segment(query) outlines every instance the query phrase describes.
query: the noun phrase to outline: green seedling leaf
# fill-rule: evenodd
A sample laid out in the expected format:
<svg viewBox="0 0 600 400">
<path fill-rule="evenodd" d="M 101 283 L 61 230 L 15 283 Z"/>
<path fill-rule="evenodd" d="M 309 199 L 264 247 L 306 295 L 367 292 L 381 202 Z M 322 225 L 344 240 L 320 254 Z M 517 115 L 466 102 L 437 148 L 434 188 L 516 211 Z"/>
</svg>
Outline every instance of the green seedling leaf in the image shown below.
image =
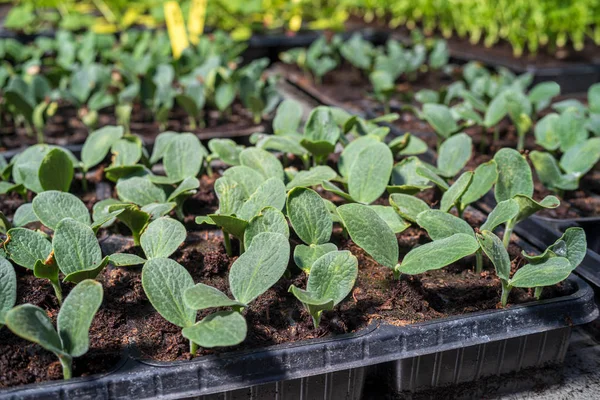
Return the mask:
<svg viewBox="0 0 600 400">
<path fill-rule="evenodd" d="M 495 197 L 497 202 L 499 202 L 510 199 L 517 195 L 523 195 L 531 197 L 534 190 L 531 170 L 525 158 L 516 150 L 507 148 L 503 148 L 497 152 L 493 159 L 496 161 L 498 172 L 498 179 L 495 188 Z"/>
<path fill-rule="evenodd" d="M 432 182 L 443 192 L 445 192 L 450 188 L 447 182 L 437 174 L 437 169 L 427 164 L 421 163 L 416 169 L 416 174 L 420 177 Z"/>
<path fill-rule="evenodd" d="M 571 264 L 572 269 L 575 269 L 583 260 L 586 254 L 587 248 L 587 242 L 585 232 L 582 228 L 576 227 L 568 228 L 562 236 L 544 251 L 541 255 L 535 256 L 529 256 L 522 250 L 522 254 L 525 259 L 532 264 L 537 264 L 544 262 L 553 257 L 564 257 L 568 259 Z"/>
<path fill-rule="evenodd" d="M 297 132 L 302 118 L 302 108 L 301 104 L 294 100 L 290 99 L 286 99 L 278 106 L 273 121 L 273 130 L 276 135 L 283 135 Z"/>
<path fill-rule="evenodd" d="M 321 185 L 322 185 L 323 189 L 333 193 L 338 196 L 349 202 L 356 202 L 356 201 L 353 197 L 346 193 L 342 190 L 332 183 L 328 181 L 323 181 Z"/>
<path fill-rule="evenodd" d="M 237 214 L 245 202 L 250 196 L 248 196 L 244 187 L 235 181 L 226 176 L 223 176 L 216 180 L 214 185 L 214 189 L 218 199 L 219 199 L 219 214 L 224 215 L 228 215 Z"/>
<path fill-rule="evenodd" d="M 33 200 L 32 205 L 32 209 L 36 216 L 43 225 L 51 229 L 56 230 L 59 222 L 66 218 L 70 218 L 87 225 L 91 224 L 90 214 L 84 203 L 78 198 L 70 193 L 55 191 L 47 191 L 38 194 Z"/>
<path fill-rule="evenodd" d="M 328 107 L 320 106 L 312 110 L 306 123 L 304 129 L 304 137 L 301 143 L 308 151 L 315 155 L 322 157 L 327 155 L 334 151 L 335 145 L 340 138 L 341 132 L 333 117 L 332 113 Z"/>
<path fill-rule="evenodd" d="M 200 182 L 197 178 L 193 177 L 188 177 L 183 180 L 167 198 L 167 202 L 177 201 L 186 198 L 190 195 L 194 194 L 199 187 L 200 186 Z"/>
<path fill-rule="evenodd" d="M 509 281 L 509 285 L 513 287 L 520 287 L 529 288 L 550 286 L 558 283 L 566 279 L 570 274 L 572 270 L 572 266 L 568 259 L 561 257 L 555 257 L 539 264 L 529 264 L 519 269 Z"/>
<path fill-rule="evenodd" d="M 536 85 L 529 91 L 528 97 L 529 101 L 535 106 L 536 113 L 540 111 L 547 107 L 550 103 L 552 98 L 560 94 L 560 86 L 555 82 L 543 82 Z"/>
<path fill-rule="evenodd" d="M 449 138 L 442 143 L 439 149 L 439 153 L 437 163 L 437 167 L 443 177 L 450 178 L 458 174 L 465 166 L 471 157 L 472 147 L 472 140 L 466 133 L 460 133 Z"/>
<path fill-rule="evenodd" d="M 371 205 L 368 207 L 375 211 L 380 218 L 390 227 L 395 234 L 402 232 L 410 226 L 410 224 L 402 219 L 394 209 L 394 208 L 390 206 L 375 205 Z"/>
<path fill-rule="evenodd" d="M 452 207 L 456 205 L 457 207 L 461 204 L 460 200 L 469 187 L 471 185 L 474 173 L 470 171 L 467 171 L 462 174 L 450 188 L 443 194 L 440 204 L 440 209 L 444 212 L 449 212 Z M 462 209 L 459 209 L 459 213 L 462 213 Z"/>
<path fill-rule="evenodd" d="M 519 212 L 519 203 L 513 199 L 509 199 L 499 202 L 496 206 L 490 213 L 486 221 L 480 228 L 481 232 L 485 230 L 492 232 L 499 226 L 513 219 Z"/>
<path fill-rule="evenodd" d="M 479 249 L 479 244 L 473 235 L 469 235 L 462 233 L 458 233 L 449 237 L 428 243 L 414 249 L 407 253 L 398 269 L 402 273 L 414 275 L 428 271 L 442 268 L 455 262 L 462 258 L 472 254 Z"/>
<path fill-rule="evenodd" d="M 484 125 L 487 129 L 496 125 L 507 115 L 508 111 L 508 106 L 506 96 L 504 92 L 503 92 L 493 98 L 485 112 L 484 119 Z"/>
<path fill-rule="evenodd" d="M 146 260 L 138 256 L 133 254 L 123 253 L 117 253 L 109 256 L 109 262 L 113 265 L 118 267 L 125 266 L 132 266 L 145 264 Z"/>
<path fill-rule="evenodd" d="M 250 246 L 254 237 L 261 233 L 266 232 L 278 233 L 281 234 L 287 238 L 289 238 L 289 227 L 286 219 L 282 212 L 272 207 L 265 207 L 255 216 L 250 220 L 243 234 L 244 242 L 244 246 Z"/>
<path fill-rule="evenodd" d="M 560 145 L 560 151 L 565 152 L 575 145 L 584 141 L 588 138 L 588 133 L 585 128 L 586 120 L 583 113 L 574 108 L 569 108 L 561 114 L 556 126 L 556 130 Z"/>
<path fill-rule="evenodd" d="M 433 128 L 438 135 L 444 138 L 448 138 L 460 128 L 452 117 L 451 111 L 446 105 L 428 103 L 423 105 L 422 114 L 425 119 Z"/>
<path fill-rule="evenodd" d="M 431 239 L 435 241 L 447 238 L 457 233 L 461 233 L 474 236 L 474 232 L 470 225 L 464 220 L 446 212 L 439 210 L 426 210 L 419 214 L 416 221 L 419 226 L 427 231 Z"/>
<path fill-rule="evenodd" d="M 194 283 L 192 277 L 186 269 L 175 261 L 167 258 L 156 258 L 147 261 L 142 270 L 142 284 L 146 295 L 155 309 L 168 321 L 180 327 L 186 327 L 191 326 L 195 323 L 196 317 L 196 310 L 186 306 L 184 302 L 184 294 L 187 289 L 193 287 Z"/>
<path fill-rule="evenodd" d="M 358 138 L 349 143 L 344 149 L 341 154 L 338 163 L 338 169 L 341 175 L 347 178 L 349 176 L 349 172 L 352 166 L 357 159 L 360 152 L 369 146 L 374 144 L 381 143 L 378 139 L 370 135 L 366 135 Z"/>
<path fill-rule="evenodd" d="M 36 262 L 39 260 L 46 260 L 49 256 L 52 250 L 52 245 L 45 235 L 37 231 L 30 230 L 25 228 L 12 228 L 7 233 L 7 240 L 4 244 L 4 247 L 11 259 L 14 263 L 25 268 L 33 270 Z"/>
<path fill-rule="evenodd" d="M 15 305 L 17 297 L 17 281 L 14 269 L 10 262 L 4 258 L 0 257 L 0 328 L 5 322 L 5 314 Z"/>
<path fill-rule="evenodd" d="M 86 353 L 89 347 L 89 330 L 94 317 L 98 310 L 102 302 L 103 296 L 103 289 L 101 283 L 91 280 L 83 280 L 73 288 L 65 300 L 59 312 L 57 319 L 57 325 L 58 335 L 61 341 L 63 351 L 73 357 L 78 357 Z"/>
<path fill-rule="evenodd" d="M 38 307 L 30 304 L 23 304 L 13 308 L 5 314 L 5 322 L 7 326 L 13 333 L 22 338 L 37 344 L 45 349 L 54 353 L 58 356 L 69 356 L 62 348 L 61 340 L 50 319 L 47 315 L 45 311 Z"/>
<path fill-rule="evenodd" d="M 33 273 L 36 278 L 44 279 L 48 279 L 51 283 L 55 290 L 55 293 L 59 299 L 62 298 L 62 289 L 60 288 L 59 273 L 59 269 L 55 262 L 53 258 L 49 258 L 45 261 L 41 260 L 37 260 L 33 268 Z"/>
<path fill-rule="evenodd" d="M 199 345 L 204 348 L 210 348 L 236 345 L 240 343 L 245 339 L 247 332 L 247 326 L 245 318 L 237 312 L 233 311 L 221 311 L 209 315 L 199 322 L 182 330 L 182 335 L 187 339 Z"/>
<path fill-rule="evenodd" d="M 237 301 L 231 299 L 222 292 L 215 288 L 201 283 L 199 283 L 189 288 L 184 293 L 184 302 L 187 307 L 196 310 L 202 310 L 210 308 L 225 307 L 246 307 L 246 305 Z"/>
<path fill-rule="evenodd" d="M 238 145 L 236 142 L 230 139 L 222 139 L 214 138 L 209 141 L 208 146 L 213 155 L 219 159 L 226 164 L 231 166 L 240 165 L 239 157 L 242 150 L 243 150 L 243 146 Z"/>
<path fill-rule="evenodd" d="M 284 177 L 283 167 L 279 161 L 274 155 L 267 151 L 256 147 L 251 147 L 243 150 L 240 154 L 240 162 L 242 166 L 248 167 L 260 173 L 264 179 L 272 178 L 276 178 L 283 181 Z"/>
<path fill-rule="evenodd" d="M 324 243 L 326 244 L 316 245 L 315 244 L 308 246 L 301 244 L 296 246 L 294 250 L 293 258 L 296 265 L 303 271 L 308 275 L 315 261 L 325 254 L 332 252 L 337 251 L 337 246 L 332 243 Z"/>
<path fill-rule="evenodd" d="M 574 174 L 563 174 L 554 157 L 550 153 L 535 151 L 530 152 L 530 159 L 535 169 L 539 179 L 545 186 L 551 189 L 564 190 L 576 190 L 579 184 L 578 179 Z"/>
<path fill-rule="evenodd" d="M 263 134 L 258 134 L 259 137 L 256 142 L 256 147 L 266 150 L 270 150 L 285 153 L 289 153 L 301 156 L 307 155 L 307 151 L 300 143 L 303 137 L 299 134 L 292 134 L 285 136 L 278 136 Z"/>
<path fill-rule="evenodd" d="M 295 188 L 289 192 L 287 199 L 287 211 L 292 227 L 300 239 L 307 244 L 322 244 L 328 242 L 331 236 L 333 222 L 329 212 L 321 197 L 313 190 L 306 188 Z"/>
<path fill-rule="evenodd" d="M 398 258 L 398 241 L 392 229 L 380 218 L 376 212 L 367 206 L 359 204 L 346 204 L 337 208 L 339 216 L 353 241 L 364 250 L 376 261 L 382 265 L 392 268 L 396 265 Z"/>
<path fill-rule="evenodd" d="M 492 160 L 491 161 L 481 164 L 475 169 L 471 182 L 468 186 L 466 191 L 462 195 L 460 199 L 461 207 L 463 209 L 468 205 L 480 199 L 492 189 L 497 180 L 498 176 L 496 161 Z"/>
<path fill-rule="evenodd" d="M 396 186 L 407 185 L 424 186 L 429 183 L 429 176 L 424 176 L 430 171 L 425 166 L 422 161 L 416 157 L 412 156 L 402 160 L 393 167 L 391 175 L 391 184 Z M 421 170 L 423 170 L 424 174 L 420 174 Z"/>
<path fill-rule="evenodd" d="M 315 261 L 312 267 L 308 280 L 306 292 L 292 285 L 289 290 L 301 301 L 306 305 L 312 317 L 316 328 L 318 327 L 320 318 L 322 311 L 331 309 L 342 301 L 351 291 L 354 286 L 358 273 L 358 260 L 348 251 L 334 251 L 325 254 Z"/>
<path fill-rule="evenodd" d="M 112 166 L 104 169 L 105 178 L 112 182 L 117 182 L 123 179 L 126 179 L 134 177 L 146 177 L 151 175 L 151 172 L 143 165 L 127 165 L 125 166 Z"/>
<path fill-rule="evenodd" d="M 584 175 L 592 169 L 600 159 L 600 137 L 595 137 L 576 144 L 569 148 L 562 156 L 560 160 L 560 167 L 568 174 L 573 174 L 577 177 L 580 177 Z"/>
<path fill-rule="evenodd" d="M 329 181 L 337 178 L 337 174 L 331 167 L 327 166 L 316 166 L 307 171 L 299 171 L 290 182 L 286 185 L 286 189 L 290 190 L 297 187 L 310 187 L 320 185 L 324 181 Z"/>
<path fill-rule="evenodd" d="M 131 203 L 141 206 L 153 203 L 165 203 L 167 199 L 164 190 L 151 182 L 147 178 L 137 177 L 134 177 L 119 181 L 116 186 L 117 194 L 122 201 Z"/>
<path fill-rule="evenodd" d="M 558 149 L 560 145 L 560 142 L 558 136 L 557 126 L 560 118 L 558 114 L 552 113 L 545 116 L 536 123 L 534 130 L 536 141 L 535 142 L 549 151 L 554 151 Z"/>
<path fill-rule="evenodd" d="M 286 197 L 286 193 L 283 181 L 277 178 L 269 178 L 259 186 L 255 192 L 250 197 L 242 206 L 239 210 L 239 217 L 247 221 L 256 215 L 264 208 L 269 206 L 281 211 L 285 205 Z"/>
<path fill-rule="evenodd" d="M 590 113 L 600 113 L 600 84 L 596 83 L 596 84 L 590 86 L 588 90 L 588 104 L 590 111 Z"/>
<path fill-rule="evenodd" d="M 16 227 L 21 227 L 29 224 L 38 221 L 38 219 L 33 210 L 32 203 L 25 203 L 20 206 L 15 212 L 13 219 L 13 225 Z"/>
<path fill-rule="evenodd" d="M 157 258 L 166 258 L 173 254 L 181 244 L 185 241 L 186 235 L 186 230 L 182 223 L 176 220 L 166 217 L 161 217 L 151 222 L 147 227 L 141 237 L 140 242 L 145 254 L 148 259 Z"/>
<path fill-rule="evenodd" d="M 241 303 L 248 304 L 266 291 L 278 281 L 284 273 L 287 268 L 290 254 L 290 249 L 288 239 L 284 236 L 277 233 L 265 232 L 259 234 L 253 238 L 252 245 L 232 264 L 229 274 L 229 280 L 231 291 L 235 299 Z"/>
<path fill-rule="evenodd" d="M 113 155 L 112 160 L 112 166 L 133 166 L 142 158 L 142 145 L 140 139 L 134 136 L 126 136 L 114 142 L 111 151 Z"/>
<path fill-rule="evenodd" d="M 152 154 L 150 158 L 150 163 L 154 164 L 161 160 L 165 154 L 166 150 L 172 139 L 176 137 L 179 133 L 174 132 L 170 131 L 166 131 L 158 135 L 154 144 Z"/>
<path fill-rule="evenodd" d="M 429 206 L 422 200 L 416 197 L 404 194 L 392 194 L 389 199 L 391 205 L 394 209 L 402 218 L 411 222 L 416 222 L 417 217 L 420 213 L 424 211 L 429 210 Z"/>
<path fill-rule="evenodd" d="M 54 148 L 45 156 L 40 165 L 38 173 L 40 184 L 44 191 L 53 190 L 68 192 L 74 175 L 74 170 L 72 162 L 70 158 L 65 152 L 58 148 Z"/>
<path fill-rule="evenodd" d="M 56 228 L 52 243 L 54 253 L 54 257 L 60 269 L 67 277 L 71 274 L 84 271 L 95 271 L 103 262 L 100 246 L 93 231 L 89 226 L 82 223 L 71 218 L 66 218 L 59 223 Z"/>
<path fill-rule="evenodd" d="M 484 230 L 482 232 L 477 234 L 477 239 L 483 251 L 494 265 L 497 276 L 504 281 L 508 281 L 510 277 L 511 264 L 509 255 L 503 244 L 502 240 L 490 231 Z"/>
<path fill-rule="evenodd" d="M 380 143 L 375 143 L 365 148 L 358 154 L 357 158 L 351 166 L 348 175 L 348 187 L 349 193 L 356 201 L 368 204 L 380 197 L 384 193 L 389 180 L 393 165 L 393 156 L 387 145 Z"/>
<path fill-rule="evenodd" d="M 244 200 L 248 199 L 266 179 L 258 172 L 251 168 L 244 166 L 235 166 L 224 171 L 223 176 L 224 177 L 241 187 Z"/>
<path fill-rule="evenodd" d="M 123 203 L 119 204 L 110 205 L 108 209 L 111 213 L 119 211 L 121 212 L 117 215 L 118 220 L 125 224 L 125 225 L 131 230 L 135 245 L 139 245 L 140 241 L 140 237 L 143 230 L 147 225 L 150 219 L 150 215 L 142 210 L 137 206 L 132 204 Z"/>
<path fill-rule="evenodd" d="M 85 172 L 97 165 L 105 159 L 113 145 L 120 139 L 123 137 L 124 131 L 123 127 L 119 126 L 106 126 L 93 132 L 88 136 L 82 148 L 81 156 L 82 165 Z"/>
<path fill-rule="evenodd" d="M 519 206 L 519 212 L 513 220 L 513 225 L 523 220 L 536 213 L 536 212 L 545 208 L 548 209 L 552 209 L 558 207 L 560 204 L 560 200 L 554 196 L 546 196 L 542 201 L 538 202 L 529 197 L 522 195 L 516 195 L 514 198 L 517 202 Z"/>
<path fill-rule="evenodd" d="M 166 174 L 170 178 L 175 182 L 179 182 L 191 177 L 196 177 L 199 173 L 203 162 L 203 158 L 205 151 L 202 146 L 199 139 L 192 133 L 182 133 L 172 137 L 166 148 L 163 157 L 163 162 Z"/>
</svg>

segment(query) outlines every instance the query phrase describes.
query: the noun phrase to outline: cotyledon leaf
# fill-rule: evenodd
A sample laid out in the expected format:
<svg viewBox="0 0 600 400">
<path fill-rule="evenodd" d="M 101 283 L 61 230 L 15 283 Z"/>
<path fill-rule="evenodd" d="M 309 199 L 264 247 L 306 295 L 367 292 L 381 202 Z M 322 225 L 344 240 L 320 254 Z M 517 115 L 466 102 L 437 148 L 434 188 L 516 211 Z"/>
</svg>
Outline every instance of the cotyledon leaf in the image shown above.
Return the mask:
<svg viewBox="0 0 600 400">
<path fill-rule="evenodd" d="M 356 201 L 368 204 L 380 197 L 384 192 L 389 181 L 391 172 L 393 167 L 393 155 L 385 143 L 375 143 L 368 146 L 358 153 L 357 158 L 351 166 L 348 175 L 348 189 L 349 193 Z"/>
<path fill-rule="evenodd" d="M 221 291 L 211 286 L 199 283 L 187 289 L 184 293 L 184 302 L 188 308 L 196 310 L 201 310 L 209 308 L 225 307 L 234 306 L 245 307 L 245 304 L 239 302 L 231 299 Z"/>
<path fill-rule="evenodd" d="M 438 240 L 447 238 L 457 233 L 461 233 L 474 236 L 474 232 L 470 225 L 464 220 L 446 212 L 439 210 L 427 210 L 420 213 L 417 217 L 416 221 L 419 226 L 426 230 L 432 240 Z"/>
<path fill-rule="evenodd" d="M 52 251 L 52 244 L 42 233 L 24 228 L 12 228 L 7 233 L 8 240 L 4 243 L 4 247 L 13 262 L 32 271 L 37 260 L 45 261 Z"/>
<path fill-rule="evenodd" d="M 15 305 L 17 297 L 17 278 L 13 267 L 7 259 L 0 257 L 0 327 L 4 324 L 5 314 Z"/>
<path fill-rule="evenodd" d="M 495 189 L 495 193 L 496 201 L 499 202 L 510 199 L 519 194 L 531 197 L 533 194 L 533 182 L 531 170 L 525 158 L 517 151 L 513 149 L 504 148 L 495 153 L 494 160 L 496 161 L 498 172 L 498 177 Z"/>
<path fill-rule="evenodd" d="M 494 266 L 497 274 L 499 278 L 507 281 L 510 277 L 511 264 L 509 255 L 502 241 L 494 234 L 490 231 L 484 230 L 477 234 L 477 239 L 482 249 Z"/>
<path fill-rule="evenodd" d="M 518 214 L 519 210 L 519 205 L 517 201 L 513 199 L 510 199 L 499 202 L 496 206 L 490 213 L 486 221 L 480 228 L 482 230 L 494 231 L 497 227 L 505 223 L 513 218 Z"/>
<path fill-rule="evenodd" d="M 148 259 L 157 258 L 164 258 L 168 257 L 175 252 L 180 245 L 184 242 L 187 233 L 185 228 L 181 222 L 167 217 L 162 217 L 155 220 L 149 224 L 144 232 L 141 236 L 140 242 L 145 254 Z"/>
<path fill-rule="evenodd" d="M 89 226 L 70 218 L 66 218 L 59 223 L 54 234 L 52 242 L 54 253 L 54 257 L 61 271 L 66 275 L 83 271 L 93 270 L 103 262 L 100 246 L 93 231 Z"/>
<path fill-rule="evenodd" d="M 315 261 L 323 255 L 330 252 L 338 250 L 336 245 L 332 243 L 326 243 L 324 244 L 307 246 L 302 244 L 296 246 L 294 250 L 293 257 L 295 264 L 302 270 L 308 275 L 312 266 Z"/>
<path fill-rule="evenodd" d="M 287 213 L 293 228 L 297 235 L 307 244 L 322 244 L 328 242 L 331 236 L 333 223 L 331 216 L 321 196 L 311 189 L 305 188 L 294 188 L 289 193 L 287 199 Z"/>
<path fill-rule="evenodd" d="M 395 210 L 402 218 L 411 222 L 416 222 L 416 219 L 419 214 L 424 211 L 429 210 L 429 206 L 422 200 L 416 197 L 404 194 L 391 194 L 390 197 L 390 203 Z"/>
<path fill-rule="evenodd" d="M 550 286 L 565 280 L 570 274 L 572 270 L 571 264 L 567 258 L 561 257 L 555 257 L 539 264 L 528 264 L 520 268 L 509 281 L 509 285 L 515 287 L 523 287 L 528 288 Z"/>
<path fill-rule="evenodd" d="M 242 315 L 234 311 L 219 311 L 208 316 L 194 325 L 186 327 L 182 330 L 182 335 L 187 339 L 195 343 L 204 348 L 208 348 L 237 345 L 245 339 L 247 332 L 247 326 L 246 321 Z"/>
<path fill-rule="evenodd" d="M 283 167 L 277 158 L 271 153 L 262 149 L 254 147 L 250 147 L 243 150 L 240 154 L 240 162 L 242 166 L 246 166 L 253 169 L 261 174 L 265 179 L 272 178 L 283 180 L 284 176 Z"/>
<path fill-rule="evenodd" d="M 286 238 L 289 238 L 289 228 L 288 223 L 282 212 L 272 207 L 265 207 L 255 216 L 250 220 L 244 232 L 244 244 L 247 248 L 250 246 L 254 237 L 263 232 L 271 232 L 283 234 Z"/>
<path fill-rule="evenodd" d="M 89 211 L 83 202 L 78 198 L 70 193 L 55 191 L 47 191 L 38 194 L 33 200 L 32 204 L 32 208 L 35 214 L 42 224 L 51 229 L 55 230 L 60 221 L 66 218 L 71 218 L 85 224 L 90 225 L 91 221 Z"/>
</svg>

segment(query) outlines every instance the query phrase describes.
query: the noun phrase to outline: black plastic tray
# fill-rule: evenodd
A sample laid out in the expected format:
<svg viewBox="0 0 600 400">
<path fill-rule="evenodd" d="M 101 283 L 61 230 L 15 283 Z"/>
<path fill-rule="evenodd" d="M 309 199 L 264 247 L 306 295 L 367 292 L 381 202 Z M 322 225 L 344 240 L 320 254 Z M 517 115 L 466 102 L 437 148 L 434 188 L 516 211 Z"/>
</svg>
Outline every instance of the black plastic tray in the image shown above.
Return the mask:
<svg viewBox="0 0 600 400">
<path fill-rule="evenodd" d="M 600 252 L 600 217 L 588 217 L 565 219 L 558 219 L 534 215 L 531 218 L 536 221 L 540 225 L 547 225 L 550 229 L 563 233 L 567 228 L 577 226 L 583 228 L 586 234 L 588 249 L 598 253 Z"/>
</svg>

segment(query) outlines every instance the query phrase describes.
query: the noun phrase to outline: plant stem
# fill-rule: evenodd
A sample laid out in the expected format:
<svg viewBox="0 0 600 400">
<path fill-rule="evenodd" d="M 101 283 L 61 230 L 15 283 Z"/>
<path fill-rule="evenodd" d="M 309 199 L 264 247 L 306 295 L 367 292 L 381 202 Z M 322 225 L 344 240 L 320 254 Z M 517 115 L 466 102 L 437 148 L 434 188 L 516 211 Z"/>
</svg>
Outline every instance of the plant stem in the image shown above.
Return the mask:
<svg viewBox="0 0 600 400">
<path fill-rule="evenodd" d="M 494 144 L 496 144 L 499 140 L 499 129 L 497 125 L 494 129 L 493 138 Z"/>
<path fill-rule="evenodd" d="M 198 344 L 190 340 L 190 352 L 193 357 L 197 352 L 199 347 Z"/>
<path fill-rule="evenodd" d="M 482 271 L 483 267 L 483 259 L 482 252 L 481 248 L 477 250 L 475 254 L 476 258 L 476 268 L 475 272 L 479 275 Z"/>
<path fill-rule="evenodd" d="M 524 149 L 525 132 L 518 132 L 518 139 L 517 150 L 519 151 L 523 151 Z"/>
<path fill-rule="evenodd" d="M 514 225 L 509 221 L 506 225 L 505 227 L 503 239 L 503 243 L 505 248 L 508 249 L 508 247 L 510 243 L 510 238 L 512 234 L 514 227 Z"/>
<path fill-rule="evenodd" d="M 502 286 L 502 288 L 501 303 L 504 308 L 507 304 L 509 295 L 512 288 L 508 285 L 507 281 L 503 280 L 501 280 Z"/>
<path fill-rule="evenodd" d="M 86 177 L 87 169 L 83 169 L 82 172 L 82 179 L 81 184 L 82 182 L 82 188 L 84 192 L 87 192 L 88 190 L 88 182 Z"/>
<path fill-rule="evenodd" d="M 60 282 L 58 281 L 55 282 L 51 280 L 51 283 L 55 293 L 59 306 L 63 305 L 62 304 L 63 297 L 62 294 L 62 289 L 60 285 Z"/>
<path fill-rule="evenodd" d="M 43 144 L 45 142 L 44 137 L 43 130 L 38 128 L 33 129 L 35 130 L 37 138 L 37 140 L 39 144 Z"/>
<path fill-rule="evenodd" d="M 232 252 L 231 242 L 230 240 L 229 233 L 223 230 L 224 244 L 227 255 L 231 257 L 233 255 Z"/>
<path fill-rule="evenodd" d="M 59 358 L 62 367 L 64 380 L 67 380 L 72 378 L 72 358 L 69 356 L 64 355 L 60 355 Z"/>
<path fill-rule="evenodd" d="M 244 241 L 243 239 L 239 239 L 240 255 L 242 255 L 245 251 L 245 246 Z"/>
<path fill-rule="evenodd" d="M 211 165 L 210 166 L 211 162 L 212 161 L 208 160 L 206 162 L 206 171 L 209 178 L 212 178 L 213 174 L 213 171 Z"/>
<path fill-rule="evenodd" d="M 539 300 L 541 296 L 543 289 L 543 287 L 536 287 L 534 292 L 534 296 L 536 300 Z"/>
</svg>

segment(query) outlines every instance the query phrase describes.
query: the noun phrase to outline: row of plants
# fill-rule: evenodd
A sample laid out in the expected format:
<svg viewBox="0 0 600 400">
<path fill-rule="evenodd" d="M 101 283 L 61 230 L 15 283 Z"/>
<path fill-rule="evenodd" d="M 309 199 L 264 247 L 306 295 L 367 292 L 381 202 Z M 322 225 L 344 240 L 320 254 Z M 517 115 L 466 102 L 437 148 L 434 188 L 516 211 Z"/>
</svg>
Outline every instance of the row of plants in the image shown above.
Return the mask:
<svg viewBox="0 0 600 400">
<path fill-rule="evenodd" d="M 252 122 L 257 123 L 274 109 L 279 99 L 274 87 L 277 78 L 263 76 L 270 60 L 260 58 L 240 67 L 240 55 L 246 48 L 245 44 L 233 41 L 228 34 L 220 33 L 202 37 L 194 47 L 186 49 L 180 58 L 174 59 L 166 32 L 139 31 L 131 30 L 119 36 L 91 33 L 79 35 L 60 30 L 55 38 L 39 37 L 31 44 L 22 44 L 13 39 L 0 40 L 0 51 L 4 60 L 0 70 L 0 80 L 2 125 L 9 129 L 8 135 L 22 125 L 31 136 L 35 133 L 39 142 L 44 142 L 44 133 L 55 115 L 69 115 L 64 109 L 75 109 L 78 119 L 88 128 L 92 129 L 98 126 L 100 113 L 107 113 L 128 131 L 131 121 L 155 122 L 163 131 L 173 114 L 184 121 L 184 127 L 191 129 L 202 128 L 215 119 L 231 120 L 232 104 L 239 103 Z M 211 110 L 215 110 L 219 115 L 211 117 Z"/>
<path fill-rule="evenodd" d="M 248 39 L 253 32 L 285 30 L 296 31 L 303 27 L 310 29 L 341 29 L 349 16 L 356 15 L 370 23 L 375 19 L 386 21 L 393 28 L 404 26 L 411 30 L 420 25 L 428 35 L 438 31 L 448 38 L 454 35 L 468 39 L 473 45 L 481 42 L 487 47 L 491 47 L 503 40 L 511 45 L 515 56 L 521 56 L 526 50 L 534 54 L 544 48 L 553 53 L 569 44 L 580 51 L 588 40 L 600 45 L 600 32 L 597 27 L 599 10 L 597 2 L 588 0 L 576 4 L 550 1 L 532 3 L 520 2 L 478 2 L 463 0 L 459 2 L 418 0 L 402 2 L 372 2 L 361 0 L 347 0 L 339 2 L 320 2 L 298 1 L 291 3 L 279 1 L 226 2 L 222 1 L 208 2 L 206 12 L 207 23 L 210 27 L 231 30 L 239 38 Z M 27 32 L 59 26 L 65 29 L 80 29 L 91 28 L 98 32 L 112 32 L 125 29 L 133 25 L 144 25 L 149 27 L 164 26 L 165 16 L 162 2 L 133 2 L 124 3 L 111 1 L 75 2 L 66 2 L 59 7 L 40 8 L 30 1 L 23 1 L 11 10 L 5 22 L 6 27 Z M 184 15 L 188 16 L 192 1 L 186 1 L 181 3 Z"/>
<path fill-rule="evenodd" d="M 206 149 L 194 134 L 166 132 L 159 135 L 150 154 L 139 139 L 121 127 L 107 126 L 90 134 L 79 157 L 60 147 L 36 144 L 9 161 L 2 161 L 2 200 L 23 198 L 17 210 L 4 209 L 1 220 L 5 237 L 0 265 L 0 321 L 7 326 L 0 334 L 5 339 L 13 333 L 57 355 L 67 379 L 72 376 L 72 359 L 84 355 L 90 346 L 89 333 L 96 313 L 106 311 L 102 290 L 114 290 L 114 273 L 138 277 L 131 285 L 144 296 L 137 308 L 146 321 L 152 319 L 141 304 L 148 303 L 188 341 L 191 355 L 216 347 L 237 346 L 249 336 L 258 337 L 257 316 L 268 318 L 274 304 L 290 304 L 279 327 L 284 332 L 308 319 L 319 336 L 365 328 L 364 323 L 336 329 L 331 314 L 341 317 L 348 310 L 386 321 L 386 317 L 369 308 L 364 293 L 376 290 L 386 292 L 384 305 L 394 301 L 400 287 L 426 286 L 427 277 L 442 278 L 458 274 L 470 286 L 493 285 L 493 297 L 482 309 L 539 299 L 545 290 L 550 298 L 568 291 L 568 285 L 554 286 L 565 280 L 585 256 L 586 238 L 581 228 L 572 228 L 539 255 L 518 252 L 519 242 L 512 232 L 517 224 L 542 209 L 558 207 L 559 201 L 554 195 L 534 200 L 533 174 L 524 156 L 512 148 L 500 149 L 489 162 L 466 169 L 472 155 L 472 138 L 461 132 L 442 141 L 434 164 L 426 161 L 427 144 L 411 134 L 389 139 L 389 128 L 377 124 L 390 116 L 367 120 L 327 106 L 314 108 L 302 128 L 302 105 L 288 99 L 278 106 L 271 133 L 252 135 L 253 146 L 244 147 L 230 140 L 212 139 Z M 201 266 L 177 254 L 188 246 L 195 230 L 207 231 L 221 230 L 217 241 L 225 266 L 216 272 L 199 269 L 217 255 L 197 250 L 205 258 Z M 52 312 L 33 304 L 18 304 L 19 283 L 32 274 L 54 288 Z M 127 249 L 103 254 L 98 238 L 116 237 L 124 233 L 133 240 Z M 492 190 L 498 203 L 487 217 L 476 218 L 471 206 Z M 84 202 L 90 181 L 95 187 L 110 184 L 107 198 Z M 214 192 L 216 200 L 200 200 L 200 208 L 188 207 L 200 192 Z M 395 313 L 410 305 L 399 300 Z M 195 239 L 201 243 L 210 241 L 207 236 Z M 433 311 L 433 319 L 445 315 Z M 406 323 L 420 321 L 414 315 Z"/>
</svg>

